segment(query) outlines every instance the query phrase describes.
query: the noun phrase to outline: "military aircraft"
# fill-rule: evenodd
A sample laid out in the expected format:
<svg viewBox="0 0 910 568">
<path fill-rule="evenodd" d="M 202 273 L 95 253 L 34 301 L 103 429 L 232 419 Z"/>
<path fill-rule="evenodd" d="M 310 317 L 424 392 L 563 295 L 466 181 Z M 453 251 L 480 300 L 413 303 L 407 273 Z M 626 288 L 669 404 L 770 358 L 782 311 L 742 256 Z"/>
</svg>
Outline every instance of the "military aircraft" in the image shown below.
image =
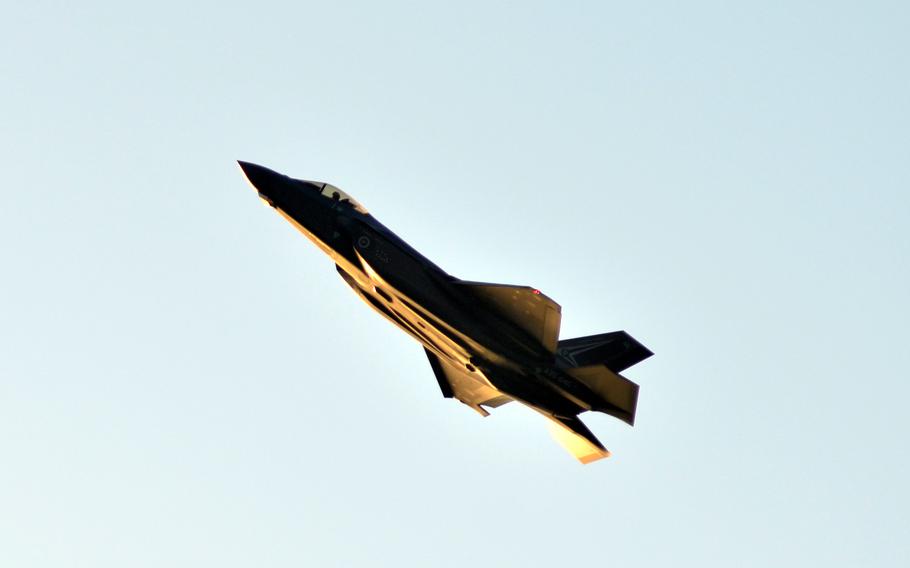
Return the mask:
<svg viewBox="0 0 910 568">
<path fill-rule="evenodd" d="M 241 170 L 262 199 L 279 213 L 332 259 L 340 276 L 365 303 L 422 344 L 443 396 L 456 399 L 481 414 L 515 400 L 548 417 L 554 437 L 583 464 L 611 455 L 577 416 L 585 410 L 606 413 L 632 425 L 635 417 L 639 387 L 619 373 L 653 354 L 623 330 L 559 341 L 561 306 L 536 288 L 461 280 L 445 272 L 390 231 L 348 194 L 328 183 L 294 179 L 258 165 L 240 161 Z"/>
</svg>

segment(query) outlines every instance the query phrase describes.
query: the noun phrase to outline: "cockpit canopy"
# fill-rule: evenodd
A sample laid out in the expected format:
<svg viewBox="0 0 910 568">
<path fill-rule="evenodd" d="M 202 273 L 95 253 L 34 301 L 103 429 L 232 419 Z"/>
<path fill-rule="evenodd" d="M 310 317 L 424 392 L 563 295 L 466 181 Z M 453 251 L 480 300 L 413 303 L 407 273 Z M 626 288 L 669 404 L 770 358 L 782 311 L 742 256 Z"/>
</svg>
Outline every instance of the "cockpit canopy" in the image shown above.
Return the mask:
<svg viewBox="0 0 910 568">
<path fill-rule="evenodd" d="M 320 191 L 322 196 L 335 201 L 342 206 L 349 206 L 360 213 L 366 215 L 370 214 L 362 205 L 349 195 L 337 187 L 330 184 L 319 182 L 313 182 L 317 187 L 321 187 Z"/>
</svg>

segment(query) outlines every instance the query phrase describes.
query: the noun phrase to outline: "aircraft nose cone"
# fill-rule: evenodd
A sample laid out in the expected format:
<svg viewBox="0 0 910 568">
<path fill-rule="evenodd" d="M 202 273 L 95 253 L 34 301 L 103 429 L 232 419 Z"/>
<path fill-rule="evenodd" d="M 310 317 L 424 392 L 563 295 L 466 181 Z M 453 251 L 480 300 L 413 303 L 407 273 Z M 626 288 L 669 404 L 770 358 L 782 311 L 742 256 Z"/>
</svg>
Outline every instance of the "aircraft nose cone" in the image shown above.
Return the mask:
<svg viewBox="0 0 910 568">
<path fill-rule="evenodd" d="M 285 190 L 285 186 L 288 180 L 284 175 L 259 165 L 238 160 L 238 164 L 248 181 L 257 191 L 262 199 L 272 206 L 276 206 L 276 200 L 281 200 Z"/>
<path fill-rule="evenodd" d="M 252 186 L 262 193 L 270 187 L 279 178 L 284 177 L 278 173 L 259 165 L 238 160 L 238 164 L 245 176 Z"/>
</svg>

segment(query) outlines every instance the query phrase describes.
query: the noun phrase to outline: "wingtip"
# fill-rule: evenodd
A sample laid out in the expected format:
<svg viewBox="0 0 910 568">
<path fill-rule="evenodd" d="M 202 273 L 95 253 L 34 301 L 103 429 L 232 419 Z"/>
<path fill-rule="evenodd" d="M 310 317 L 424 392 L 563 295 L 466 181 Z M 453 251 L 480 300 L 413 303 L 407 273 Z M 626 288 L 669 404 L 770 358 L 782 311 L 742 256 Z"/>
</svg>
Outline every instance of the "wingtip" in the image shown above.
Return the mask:
<svg viewBox="0 0 910 568">
<path fill-rule="evenodd" d="M 571 419 L 564 419 L 554 416 L 549 416 L 548 428 L 555 440 L 577 460 L 584 465 L 610 456 L 611 454 L 593 435 L 576 416 Z"/>
<path fill-rule="evenodd" d="M 608 458 L 612 456 L 611 452 L 608 450 L 603 450 L 602 452 L 594 453 L 584 456 L 576 457 L 581 464 L 586 465 L 594 462 L 599 460 Z"/>
</svg>

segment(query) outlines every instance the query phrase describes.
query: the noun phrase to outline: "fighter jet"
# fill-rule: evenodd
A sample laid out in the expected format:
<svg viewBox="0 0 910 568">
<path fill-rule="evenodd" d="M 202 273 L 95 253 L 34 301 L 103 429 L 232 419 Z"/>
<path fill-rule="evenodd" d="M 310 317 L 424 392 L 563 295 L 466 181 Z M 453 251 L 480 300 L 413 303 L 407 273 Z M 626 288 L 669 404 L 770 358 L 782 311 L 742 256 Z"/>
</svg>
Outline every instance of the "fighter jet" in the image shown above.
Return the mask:
<svg viewBox="0 0 910 568">
<path fill-rule="evenodd" d="M 489 410 L 516 400 L 548 418 L 555 438 L 583 464 L 611 455 L 579 418 L 578 414 L 588 411 L 602 412 L 634 425 L 639 387 L 619 373 L 653 354 L 623 330 L 560 341 L 561 306 L 534 287 L 459 280 L 428 260 L 368 213 L 362 205 L 337 187 L 326 183 L 291 178 L 261 166 L 241 161 L 239 166 L 259 196 L 331 258 L 339 275 L 366 304 L 422 344 L 443 396 L 457 399 L 481 415 L 488 416 Z"/>
</svg>

